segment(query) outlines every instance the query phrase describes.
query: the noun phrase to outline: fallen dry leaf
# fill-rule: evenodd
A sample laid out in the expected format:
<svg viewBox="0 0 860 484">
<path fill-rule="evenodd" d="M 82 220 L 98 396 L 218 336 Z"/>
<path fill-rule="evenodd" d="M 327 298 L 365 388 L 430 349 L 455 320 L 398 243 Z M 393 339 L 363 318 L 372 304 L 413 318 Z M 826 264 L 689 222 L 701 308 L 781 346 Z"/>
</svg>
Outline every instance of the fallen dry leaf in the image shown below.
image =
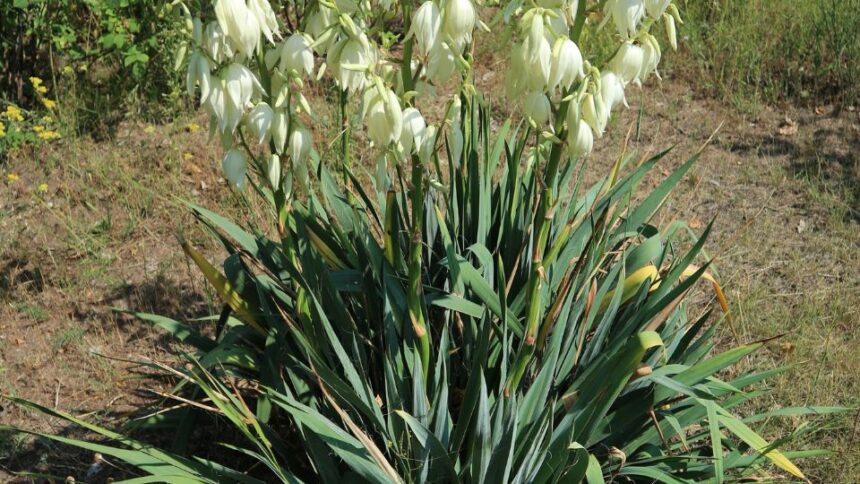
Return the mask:
<svg viewBox="0 0 860 484">
<path fill-rule="evenodd" d="M 784 121 L 780 125 L 778 129 L 778 133 L 783 136 L 790 136 L 795 135 L 798 131 L 798 127 L 797 123 L 792 120 L 788 117 L 785 117 Z"/>
</svg>

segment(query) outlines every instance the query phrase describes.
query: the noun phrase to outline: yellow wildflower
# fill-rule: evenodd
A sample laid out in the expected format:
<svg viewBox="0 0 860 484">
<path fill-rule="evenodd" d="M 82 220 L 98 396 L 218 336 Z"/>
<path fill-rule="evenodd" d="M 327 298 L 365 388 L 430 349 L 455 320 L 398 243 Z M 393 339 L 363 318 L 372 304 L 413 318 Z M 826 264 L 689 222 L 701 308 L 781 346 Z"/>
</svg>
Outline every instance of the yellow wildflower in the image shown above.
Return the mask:
<svg viewBox="0 0 860 484">
<path fill-rule="evenodd" d="M 17 174 L 13 173 L 9 173 L 7 176 L 8 181 L 11 182 L 15 182 L 19 180 L 19 176 Z"/>
<path fill-rule="evenodd" d="M 1 138 L 5 137 L 6 133 L 5 130 L 5 126 L 1 121 L 0 123 L 0 138 Z"/>
<path fill-rule="evenodd" d="M 41 121 L 44 123 L 49 124 L 53 122 L 53 118 L 50 116 L 46 116 L 48 115 L 41 117 Z"/>
<path fill-rule="evenodd" d="M 187 125 L 187 127 L 188 131 L 192 133 L 193 133 L 197 132 L 200 128 L 200 125 L 196 123 L 193 122 Z"/>
<path fill-rule="evenodd" d="M 193 154 L 188 152 L 186 152 L 183 154 L 183 158 L 185 161 L 189 161 L 193 159 Z"/>
<path fill-rule="evenodd" d="M 46 130 L 39 133 L 38 134 L 39 138 L 43 140 L 50 140 L 57 139 L 61 137 L 59 133 L 56 131 L 50 130 Z"/>
<path fill-rule="evenodd" d="M 44 131 L 45 131 L 45 127 L 40 125 L 36 125 L 31 129 L 36 133 L 40 133 Z"/>
<path fill-rule="evenodd" d="M 62 72 L 66 75 L 70 75 L 73 73 L 73 69 L 70 65 L 66 65 L 65 67 L 64 65 Z"/>
<path fill-rule="evenodd" d="M 4 115 L 9 119 L 13 121 L 20 122 L 24 120 L 21 111 L 18 107 L 13 105 L 8 105 L 5 111 Z"/>
<path fill-rule="evenodd" d="M 38 88 L 43 82 L 43 80 L 38 77 L 30 77 L 29 79 L 32 84 L 34 88 Z"/>
<path fill-rule="evenodd" d="M 38 191 L 41 193 L 47 193 L 49 189 L 49 187 L 47 183 L 41 183 L 38 187 Z"/>
<path fill-rule="evenodd" d="M 151 134 L 155 132 L 155 127 L 152 125 L 148 125 L 143 129 L 144 133 L 149 134 Z"/>
<path fill-rule="evenodd" d="M 46 98 L 42 99 L 42 102 L 45 107 L 46 108 L 50 110 L 55 108 L 56 106 L 56 101 L 49 99 Z"/>
</svg>

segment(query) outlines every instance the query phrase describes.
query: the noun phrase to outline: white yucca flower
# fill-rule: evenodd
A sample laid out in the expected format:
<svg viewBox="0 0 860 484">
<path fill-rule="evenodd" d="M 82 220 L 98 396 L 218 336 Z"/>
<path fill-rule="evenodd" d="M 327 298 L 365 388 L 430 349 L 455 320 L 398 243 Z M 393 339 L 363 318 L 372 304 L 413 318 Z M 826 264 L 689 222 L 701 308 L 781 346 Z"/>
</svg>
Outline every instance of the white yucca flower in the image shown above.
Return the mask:
<svg viewBox="0 0 860 484">
<path fill-rule="evenodd" d="M 222 162 L 222 167 L 225 178 L 229 184 L 239 189 L 243 187 L 245 182 L 247 166 L 247 162 L 244 152 L 239 149 L 231 149 L 227 151 Z"/>
<path fill-rule="evenodd" d="M 427 164 L 431 159 L 434 151 L 437 133 L 438 131 L 436 126 L 430 125 L 423 130 L 420 137 L 416 138 L 416 142 L 418 145 L 416 149 L 418 153 L 419 159 L 423 164 Z"/>
<path fill-rule="evenodd" d="M 649 16 L 654 19 L 659 19 L 669 6 L 671 0 L 644 0 L 644 3 L 646 11 Z"/>
<path fill-rule="evenodd" d="M 272 125 L 274 117 L 274 111 L 266 102 L 260 102 L 255 107 L 247 116 L 246 123 L 249 131 L 260 145 L 270 137 L 270 129 Z"/>
<path fill-rule="evenodd" d="M 457 64 L 456 55 L 446 42 L 439 42 L 430 52 L 425 69 L 425 74 L 428 79 L 435 83 L 443 83 L 449 80 L 456 70 Z"/>
<path fill-rule="evenodd" d="M 259 43 L 262 31 L 260 23 L 256 15 L 247 5 L 244 0 L 216 0 L 214 10 L 221 29 L 235 48 L 247 58 L 252 57 Z"/>
<path fill-rule="evenodd" d="M 186 85 L 189 96 L 193 98 L 195 87 L 199 85 L 201 94 L 200 103 L 203 104 L 209 96 L 212 79 L 210 71 L 210 65 L 206 56 L 199 52 L 194 52 L 190 58 L 186 78 Z"/>
<path fill-rule="evenodd" d="M 335 79 L 342 88 L 352 93 L 362 91 L 368 84 L 367 70 L 376 63 L 376 56 L 365 34 L 360 32 L 359 36 L 344 39 L 329 50 L 327 60 L 328 64 L 333 70 Z"/>
<path fill-rule="evenodd" d="M 651 73 L 655 73 L 659 80 L 660 77 L 657 68 L 661 59 L 661 50 L 658 42 L 652 35 L 646 34 L 642 45 L 643 53 L 643 59 L 642 68 L 638 77 L 644 82 Z"/>
<path fill-rule="evenodd" d="M 472 39 L 472 33 L 476 25 L 477 19 L 477 14 L 471 0 L 445 0 L 443 18 L 443 29 L 445 34 L 449 36 L 453 41 L 457 51 L 461 51 Z"/>
<path fill-rule="evenodd" d="M 564 37 L 560 37 L 556 42 L 553 48 L 551 60 L 551 66 L 548 83 L 549 89 L 555 89 L 561 87 L 568 90 L 575 80 L 584 77 L 582 54 L 576 44 L 571 39 Z"/>
<path fill-rule="evenodd" d="M 294 71 L 300 76 L 309 75 L 313 72 L 314 60 L 310 43 L 306 37 L 299 33 L 293 33 L 283 44 L 280 50 L 280 56 L 279 69 L 283 72 L 287 73 Z"/>
<path fill-rule="evenodd" d="M 365 120 L 371 142 L 379 146 L 385 146 L 400 139 L 403 127 L 403 115 L 399 104 L 399 100 L 394 92 L 386 88 L 383 93 L 373 86 L 366 95 L 367 106 Z"/>
<path fill-rule="evenodd" d="M 610 12 L 619 34 L 625 39 L 631 37 L 637 32 L 639 24 L 645 14 L 645 8 L 643 0 L 609 0 L 606 5 L 606 9 Z"/>
<path fill-rule="evenodd" d="M 568 145 L 568 152 L 571 157 L 578 159 L 586 156 L 592 152 L 594 143 L 594 136 L 591 128 L 588 123 L 580 119 L 573 128 L 569 128 L 567 141 Z"/>
<path fill-rule="evenodd" d="M 226 37 L 220 25 L 216 20 L 206 25 L 203 37 L 203 45 L 210 57 L 216 62 L 223 62 L 233 57 L 233 52 L 227 41 Z"/>
<path fill-rule="evenodd" d="M 291 132 L 289 138 L 288 154 L 294 163 L 303 164 L 305 163 L 311 151 L 313 143 L 312 136 L 309 130 L 302 126 L 296 126 Z"/>
<path fill-rule="evenodd" d="M 426 128 L 426 123 L 423 117 L 419 111 L 413 107 L 408 107 L 402 111 L 402 118 L 403 126 L 399 140 L 405 154 L 409 154 L 413 152 L 413 148 L 417 151 L 420 147 L 423 134 Z"/>
<path fill-rule="evenodd" d="M 433 0 L 427 0 L 417 9 L 412 19 L 411 34 L 414 35 L 419 52 L 428 56 L 431 51 L 436 45 L 439 40 L 441 29 L 441 11 Z"/>
<path fill-rule="evenodd" d="M 523 101 L 523 111 L 526 116 L 535 122 L 539 126 L 544 124 L 548 121 L 551 114 L 551 105 L 546 95 L 541 91 L 537 91 L 528 93 Z"/>
<path fill-rule="evenodd" d="M 331 27 L 337 22 L 335 12 L 321 3 L 317 3 L 317 8 L 309 17 L 307 23 L 307 32 L 314 40 L 314 48 L 318 53 L 322 54 L 326 53 L 337 40 L 337 29 Z"/>
<path fill-rule="evenodd" d="M 645 53 L 642 47 L 629 41 L 623 43 L 609 64 L 609 68 L 626 84 L 632 82 L 636 83 L 637 85 L 641 84 L 640 79 L 640 75 L 642 71 L 645 58 Z"/>
<path fill-rule="evenodd" d="M 608 117 L 614 107 L 620 104 L 628 107 L 624 91 L 624 83 L 615 73 L 607 71 L 601 74 L 601 98 Z"/>
<path fill-rule="evenodd" d="M 248 0 L 248 5 L 249 9 L 256 18 L 260 26 L 261 31 L 270 43 L 274 43 L 274 37 L 280 35 L 279 28 L 276 15 L 271 6 L 269 0 Z"/>
<path fill-rule="evenodd" d="M 232 103 L 237 110 L 243 110 L 249 106 L 254 95 L 263 91 L 262 87 L 252 71 L 242 64 L 236 63 L 232 63 L 227 68 L 224 74 L 224 78 L 228 101 Z"/>
</svg>

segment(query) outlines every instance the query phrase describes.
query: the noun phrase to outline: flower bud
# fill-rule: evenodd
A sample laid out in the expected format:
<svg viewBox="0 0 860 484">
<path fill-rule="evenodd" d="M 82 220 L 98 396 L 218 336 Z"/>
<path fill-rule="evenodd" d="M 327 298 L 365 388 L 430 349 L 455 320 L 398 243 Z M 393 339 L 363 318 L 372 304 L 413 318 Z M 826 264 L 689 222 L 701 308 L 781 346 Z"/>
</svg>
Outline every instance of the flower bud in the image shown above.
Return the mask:
<svg viewBox="0 0 860 484">
<path fill-rule="evenodd" d="M 273 144 L 277 153 L 283 153 L 286 143 L 289 130 L 289 118 L 285 109 L 279 109 L 274 112 L 270 131 Z"/>
<path fill-rule="evenodd" d="M 645 6 L 642 0 L 611 0 L 605 5 L 610 9 L 613 20 L 620 35 L 626 39 L 635 34 L 638 29 L 638 25 L 645 14 Z"/>
<path fill-rule="evenodd" d="M 421 138 L 426 127 L 426 123 L 420 112 L 416 109 L 412 107 L 408 107 L 402 111 L 403 126 L 400 138 L 400 142 L 405 154 L 412 154 L 413 148 L 419 149 Z"/>
<path fill-rule="evenodd" d="M 400 139 L 403 127 L 403 117 L 398 98 L 394 92 L 387 88 L 383 94 L 374 89 L 370 93 L 370 99 L 365 120 L 368 130 L 368 135 L 375 145 L 384 146 Z"/>
<path fill-rule="evenodd" d="M 634 82 L 640 85 L 639 78 L 641 72 L 642 72 L 644 60 L 644 51 L 641 47 L 629 41 L 622 44 L 618 51 L 609 64 L 610 69 L 619 76 L 624 83 Z"/>
<path fill-rule="evenodd" d="M 591 128 L 584 120 L 578 120 L 577 124 L 573 128 L 569 128 L 568 135 L 568 151 L 570 156 L 577 159 L 589 155 L 593 149 L 594 137 Z"/>
<path fill-rule="evenodd" d="M 302 126 L 298 126 L 290 132 L 289 143 L 289 155 L 294 163 L 304 164 L 311 151 L 313 141 L 311 134 L 307 129 Z"/>
<path fill-rule="evenodd" d="M 471 42 L 472 35 L 477 19 L 477 15 L 471 0 L 446 0 L 445 5 L 445 11 L 443 25 L 444 32 L 453 39 L 456 50 L 462 50 L 466 43 Z"/>
<path fill-rule="evenodd" d="M 435 2 L 431 0 L 427 0 L 419 7 L 415 13 L 412 21 L 411 32 L 414 36 L 419 50 L 418 51 L 427 56 L 437 43 L 441 29 L 441 13 Z"/>
<path fill-rule="evenodd" d="M 602 137 L 608 122 L 608 114 L 601 99 L 595 99 L 593 94 L 587 92 L 582 101 L 582 118 L 590 127 L 598 138 Z M 600 97 L 599 92 L 596 96 Z"/>
<path fill-rule="evenodd" d="M 568 90 L 575 80 L 584 77 L 582 54 L 576 44 L 568 38 L 564 37 L 556 41 L 552 53 L 552 58 L 548 84 L 551 90 L 560 87 Z"/>
<path fill-rule="evenodd" d="M 258 144 L 262 143 L 269 137 L 274 115 L 272 108 L 264 102 L 260 102 L 256 106 L 247 116 L 247 125 L 250 132 L 257 140 Z"/>
<path fill-rule="evenodd" d="M 675 20 L 674 16 L 667 14 L 663 14 L 663 20 L 664 26 L 669 43 L 673 50 L 677 50 L 677 38 Z"/>
<path fill-rule="evenodd" d="M 312 51 L 308 40 L 302 35 L 298 33 L 293 33 L 284 43 L 281 49 L 279 68 L 282 72 L 288 73 L 292 71 L 297 72 L 299 76 L 310 75 L 313 70 L 314 62 Z"/>
<path fill-rule="evenodd" d="M 523 111 L 526 116 L 534 121 L 538 125 L 543 125 L 548 121 L 551 114 L 551 107 L 547 97 L 542 91 L 528 93 L 523 102 Z"/>
<path fill-rule="evenodd" d="M 661 52 L 659 44 L 655 38 L 649 34 L 644 38 L 646 39 L 642 46 L 643 52 L 643 61 L 642 68 L 638 77 L 644 82 L 652 72 L 656 73 L 657 68 L 661 58 Z M 659 73 L 656 77 L 660 78 Z"/>
<path fill-rule="evenodd" d="M 274 153 L 269 156 L 267 167 L 267 178 L 273 190 L 277 190 L 280 186 L 281 170 L 281 166 L 280 157 Z"/>
<path fill-rule="evenodd" d="M 245 182 L 247 165 L 246 157 L 242 151 L 238 149 L 230 149 L 226 154 L 222 162 L 222 168 L 226 179 L 228 183 L 239 189 L 243 188 Z"/>
</svg>

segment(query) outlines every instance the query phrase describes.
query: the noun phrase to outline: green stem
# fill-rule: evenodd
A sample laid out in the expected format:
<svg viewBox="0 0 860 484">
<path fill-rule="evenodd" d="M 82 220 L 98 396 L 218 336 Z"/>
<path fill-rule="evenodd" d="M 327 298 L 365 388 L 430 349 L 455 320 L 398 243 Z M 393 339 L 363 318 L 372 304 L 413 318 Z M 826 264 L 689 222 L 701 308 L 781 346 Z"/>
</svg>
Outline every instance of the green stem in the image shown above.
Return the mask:
<svg viewBox="0 0 860 484">
<path fill-rule="evenodd" d="M 409 288 L 407 298 L 409 316 L 415 336 L 419 343 L 419 349 L 425 385 L 428 379 L 430 358 L 430 338 L 427 330 L 422 305 L 422 286 L 421 282 L 422 268 L 423 233 L 422 229 L 424 221 L 424 180 L 423 167 L 418 157 L 413 155 L 412 160 L 412 189 L 410 194 L 412 209 L 412 229 L 408 269 Z"/>
</svg>

